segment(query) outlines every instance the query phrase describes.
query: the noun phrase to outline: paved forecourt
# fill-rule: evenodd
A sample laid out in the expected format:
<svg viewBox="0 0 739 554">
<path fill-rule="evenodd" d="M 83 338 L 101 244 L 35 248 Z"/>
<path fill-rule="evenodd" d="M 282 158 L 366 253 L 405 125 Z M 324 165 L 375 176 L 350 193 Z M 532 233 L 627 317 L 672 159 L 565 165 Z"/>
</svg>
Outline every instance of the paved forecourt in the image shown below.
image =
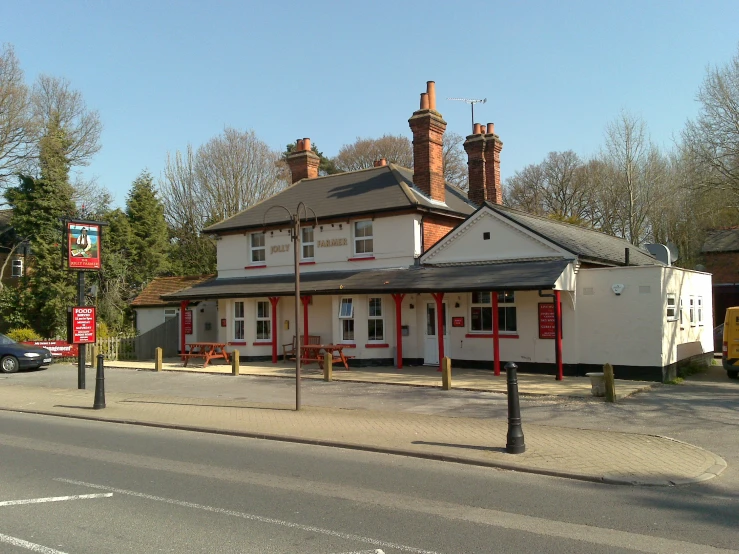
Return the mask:
<svg viewBox="0 0 739 554">
<path fill-rule="evenodd" d="M 724 460 L 709 451 L 665 437 L 523 424 L 527 452 L 514 456 L 505 452 L 507 422 L 503 420 L 435 416 L 410 413 L 307 407 L 296 413 L 292 406 L 262 404 L 216 398 L 187 398 L 157 395 L 110 393 L 106 395 L 107 409 L 92 410 L 94 395 L 93 390 L 55 389 L 0 383 L 0 409 L 90 419 L 187 429 L 408 455 L 587 480 L 629 484 L 668 485 L 698 482 L 715 477 L 727 466 Z"/>
<path fill-rule="evenodd" d="M 373 367 L 353 368 L 349 371 L 334 364 L 332 373 L 334 381 L 431 387 L 441 387 L 441 373 L 433 366 L 411 366 L 398 370 L 393 367 Z M 542 396 L 592 397 L 590 379 L 586 377 L 566 377 L 560 382 L 550 375 L 524 374 L 518 373 L 518 388 L 521 395 Z M 496 377 L 491 370 L 456 369 L 452 368 L 452 388 L 472 391 L 506 393 L 507 388 L 505 371 Z M 279 361 L 276 365 L 268 362 L 249 362 L 240 364 L 240 376 L 256 376 L 295 379 L 295 363 Z M 164 360 L 163 371 L 231 374 L 231 365 L 219 361 L 204 367 L 200 364 L 184 366 L 179 357 Z M 624 398 L 638 392 L 651 389 L 656 383 L 644 381 L 616 380 L 617 398 Z M 106 361 L 106 367 L 155 371 L 154 361 Z M 302 368 L 301 375 L 307 379 L 323 380 L 323 371 L 314 363 Z"/>
</svg>

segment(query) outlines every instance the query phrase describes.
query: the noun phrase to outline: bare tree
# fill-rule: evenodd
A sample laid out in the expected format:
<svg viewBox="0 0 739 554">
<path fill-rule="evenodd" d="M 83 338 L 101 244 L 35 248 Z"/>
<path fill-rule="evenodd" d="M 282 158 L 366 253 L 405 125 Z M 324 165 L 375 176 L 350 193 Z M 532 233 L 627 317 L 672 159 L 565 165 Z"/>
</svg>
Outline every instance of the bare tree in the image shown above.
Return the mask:
<svg viewBox="0 0 739 554">
<path fill-rule="evenodd" d="M 409 169 L 413 169 L 413 149 L 411 141 L 402 135 L 384 135 L 377 139 L 358 137 L 354 143 L 343 145 L 333 160 L 337 169 L 341 171 L 354 171 L 373 167 L 374 162 L 383 158 L 389 162 Z M 467 158 L 462 146 L 463 138 L 454 132 L 444 133 L 443 145 L 444 176 L 446 181 L 466 191 L 468 184 Z"/>
<path fill-rule="evenodd" d="M 65 155 L 70 166 L 83 166 L 88 165 L 93 155 L 101 149 L 100 138 L 102 127 L 98 112 L 88 110 L 81 93 L 71 89 L 69 81 L 63 78 L 41 75 L 34 86 L 31 96 L 32 112 L 35 129 L 47 129 L 52 119 L 63 130 L 67 144 Z"/>
<path fill-rule="evenodd" d="M 543 164 L 531 164 L 518 171 L 506 181 L 504 189 L 504 203 L 507 205 L 535 215 L 546 215 L 544 200 L 544 190 L 546 186 Z"/>
<path fill-rule="evenodd" d="M 707 75 L 697 97 L 698 101 L 702 104 L 700 113 L 695 121 L 689 121 L 683 133 L 683 139 L 685 147 L 696 163 L 704 167 L 694 184 L 702 188 L 718 188 L 731 192 L 733 206 L 737 207 L 739 200 L 739 47 L 737 53 L 725 66 L 707 70 Z"/>
<path fill-rule="evenodd" d="M 29 160 L 34 135 L 30 125 L 30 96 L 28 88 L 24 82 L 24 75 L 11 45 L 4 45 L 0 51 L 0 190 L 8 185 L 10 177 L 23 169 Z"/>
<path fill-rule="evenodd" d="M 648 223 L 649 211 L 658 207 L 665 193 L 666 170 L 667 166 L 665 158 L 649 140 L 645 123 L 639 118 L 624 112 L 619 118 L 606 127 L 606 144 L 601 159 L 612 170 L 606 173 L 608 181 L 605 186 L 615 195 L 615 211 L 610 214 L 617 220 L 610 227 L 618 229 L 617 234 L 637 245 L 650 238 L 651 234 Z"/>
<path fill-rule="evenodd" d="M 195 161 L 195 173 L 199 189 L 203 195 L 198 199 L 205 204 L 210 219 L 217 220 L 233 215 L 276 193 L 287 185 L 281 178 L 283 174 L 279 165 L 281 155 L 259 139 L 253 131 L 241 132 L 231 128 L 226 128 L 223 134 L 212 139 L 198 149 Z"/>
</svg>

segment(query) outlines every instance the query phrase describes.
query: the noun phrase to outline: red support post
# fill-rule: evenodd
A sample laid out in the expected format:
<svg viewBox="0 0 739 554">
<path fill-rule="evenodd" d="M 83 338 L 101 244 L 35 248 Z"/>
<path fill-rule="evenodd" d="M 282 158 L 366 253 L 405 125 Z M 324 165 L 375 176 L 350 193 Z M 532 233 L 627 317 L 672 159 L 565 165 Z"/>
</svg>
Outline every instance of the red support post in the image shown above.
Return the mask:
<svg viewBox="0 0 739 554">
<path fill-rule="evenodd" d="M 444 327 L 443 301 L 444 293 L 431 293 L 436 302 L 437 312 L 437 334 L 439 353 L 439 368 L 437 371 L 442 371 L 442 361 L 444 357 L 444 335 L 443 331 Z"/>
<path fill-rule="evenodd" d="M 397 369 L 400 370 L 403 368 L 403 356 L 401 312 L 402 302 L 406 294 L 396 293 L 392 293 L 391 295 L 395 302 L 396 324 L 396 337 Z"/>
<path fill-rule="evenodd" d="M 185 329 L 185 313 L 189 304 L 188 300 L 181 301 L 180 310 L 180 353 L 185 355 L 185 346 L 186 342 Z"/>
<path fill-rule="evenodd" d="M 562 312 L 560 292 L 559 290 L 554 290 L 554 300 L 555 330 L 555 351 L 557 371 L 556 380 L 563 380 L 562 340 Z"/>
<path fill-rule="evenodd" d="M 499 324 L 498 301 L 498 293 L 494 291 L 491 292 L 492 304 L 493 337 L 494 363 L 494 376 L 500 376 L 500 363 Z"/>
<path fill-rule="evenodd" d="M 270 302 L 271 306 L 271 327 L 272 349 L 272 363 L 276 364 L 278 360 L 277 341 L 277 305 L 279 301 L 280 297 L 269 297 Z"/>
<path fill-rule="evenodd" d="M 309 311 L 308 306 L 312 296 L 308 295 L 309 296 L 301 296 L 301 301 L 303 305 L 303 346 L 308 345 L 309 325 Z"/>
</svg>

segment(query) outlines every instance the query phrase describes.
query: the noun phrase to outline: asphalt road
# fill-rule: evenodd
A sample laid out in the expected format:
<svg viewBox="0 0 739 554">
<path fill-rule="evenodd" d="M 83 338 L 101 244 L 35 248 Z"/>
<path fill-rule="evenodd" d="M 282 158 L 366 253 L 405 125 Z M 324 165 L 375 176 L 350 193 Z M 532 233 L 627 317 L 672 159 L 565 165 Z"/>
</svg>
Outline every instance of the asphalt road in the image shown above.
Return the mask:
<svg viewBox="0 0 739 554">
<path fill-rule="evenodd" d="M 689 488 L 638 488 L 594 484 L 438 462 L 328 448 L 11 413 L 0 413 L 0 552 L 92 553 L 193 552 L 296 553 L 370 553 L 617 552 L 714 552 L 737 547 L 736 522 L 739 511 L 739 496 L 709 494 Z"/>
</svg>

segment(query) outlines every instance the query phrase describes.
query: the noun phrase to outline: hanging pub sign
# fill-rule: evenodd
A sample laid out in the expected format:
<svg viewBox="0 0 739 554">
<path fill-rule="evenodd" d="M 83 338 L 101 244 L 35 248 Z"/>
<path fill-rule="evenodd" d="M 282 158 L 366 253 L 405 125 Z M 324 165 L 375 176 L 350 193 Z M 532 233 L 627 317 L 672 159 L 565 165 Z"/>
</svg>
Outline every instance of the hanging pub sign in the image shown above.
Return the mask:
<svg viewBox="0 0 739 554">
<path fill-rule="evenodd" d="M 101 267 L 101 250 L 100 246 L 101 228 L 101 224 L 89 222 L 68 221 L 66 230 L 67 240 L 67 251 L 68 265 L 69 269 L 86 270 L 99 270 Z"/>
<path fill-rule="evenodd" d="M 553 339 L 556 337 L 555 326 L 555 318 L 554 303 L 539 303 L 538 306 L 539 334 L 539 339 Z"/>
<path fill-rule="evenodd" d="M 72 343 L 77 344 L 96 343 L 96 308 L 92 306 L 77 306 L 72 308 L 72 319 L 71 323 L 72 331 Z"/>
</svg>

